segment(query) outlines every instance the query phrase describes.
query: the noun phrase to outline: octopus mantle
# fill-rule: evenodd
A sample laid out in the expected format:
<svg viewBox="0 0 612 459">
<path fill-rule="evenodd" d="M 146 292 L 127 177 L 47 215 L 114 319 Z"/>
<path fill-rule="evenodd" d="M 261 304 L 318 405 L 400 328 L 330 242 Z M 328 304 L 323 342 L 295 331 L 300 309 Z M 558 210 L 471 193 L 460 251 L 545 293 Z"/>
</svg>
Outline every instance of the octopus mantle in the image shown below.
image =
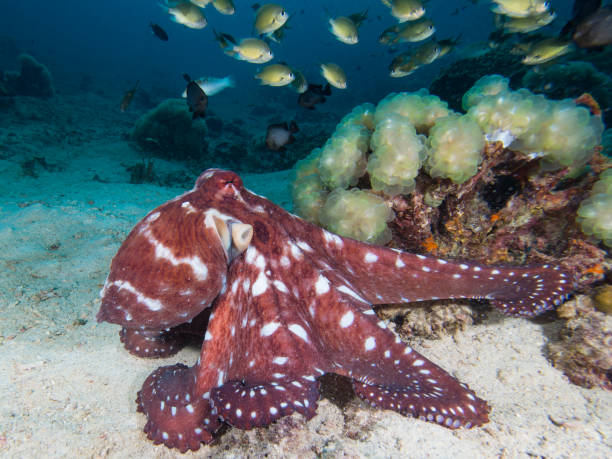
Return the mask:
<svg viewBox="0 0 612 459">
<path fill-rule="evenodd" d="M 145 381 L 137 397 L 138 409 L 147 416 L 145 431 L 152 441 L 185 451 L 211 441 L 222 421 L 243 430 L 267 425 L 296 411 L 309 418 L 315 415 L 319 393 L 318 376 L 331 372 L 350 377 L 357 395 L 374 406 L 431 421 L 449 428 L 470 427 L 488 422 L 489 406 L 466 386 L 402 342 L 375 314 L 371 305 L 448 298 L 485 298 L 506 314 L 531 316 L 557 305 L 572 289 L 568 275 L 557 267 L 547 266 L 504 268 L 441 260 L 370 245 L 338 236 L 304 221 L 245 189 L 239 176 L 230 171 L 208 170 L 202 173 L 193 189 L 153 210 L 133 229 L 114 258 L 104 287 L 98 320 L 122 325 L 121 338 L 129 352 L 144 357 L 163 357 L 179 351 L 189 334 L 203 337 L 201 356 L 192 368 L 180 364 L 158 368 Z"/>
</svg>

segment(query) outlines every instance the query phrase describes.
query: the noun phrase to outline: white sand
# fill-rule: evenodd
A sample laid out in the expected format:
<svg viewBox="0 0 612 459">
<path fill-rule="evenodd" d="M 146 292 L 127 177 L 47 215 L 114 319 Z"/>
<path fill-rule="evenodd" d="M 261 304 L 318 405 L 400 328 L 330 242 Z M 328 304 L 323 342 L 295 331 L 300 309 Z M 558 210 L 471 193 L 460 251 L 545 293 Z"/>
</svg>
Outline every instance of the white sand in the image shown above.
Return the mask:
<svg viewBox="0 0 612 459">
<path fill-rule="evenodd" d="M 136 412 L 135 396 L 146 376 L 158 366 L 181 362 L 192 366 L 199 352 L 192 347 L 164 360 L 142 360 L 127 354 L 119 341 L 117 326 L 95 322 L 100 290 L 111 259 L 132 226 L 150 210 L 184 190 L 126 183 L 129 176 L 120 163 L 138 163 L 139 156 L 114 134 L 105 143 L 63 144 L 36 147 L 30 135 L 27 145 L 14 144 L 7 160 L 0 160 L 0 420 L 0 457 L 263 457 L 440 457 L 464 458 L 485 457 L 577 457 L 600 458 L 612 456 L 612 393 L 576 387 L 548 363 L 544 355 L 544 343 L 555 336 L 555 324 L 541 325 L 529 321 L 492 315 L 488 321 L 456 336 L 414 345 L 417 349 L 467 384 L 492 405 L 491 422 L 479 428 L 453 431 L 391 412 L 372 409 L 355 399 L 343 410 L 326 400 L 321 400 L 317 416 L 307 423 L 297 414 L 267 428 L 245 432 L 229 428 L 214 444 L 185 455 L 151 443 L 142 432 L 146 417 Z M 246 184 L 256 192 L 287 204 L 288 172 L 245 177 Z M 39 178 L 22 177 L 20 161 L 35 154 L 64 167 L 58 172 L 39 171 Z M 170 170 L 172 166 L 158 160 L 159 170 Z M 113 183 L 91 181 L 94 174 Z M 31 134 L 41 128 L 23 128 Z"/>
</svg>

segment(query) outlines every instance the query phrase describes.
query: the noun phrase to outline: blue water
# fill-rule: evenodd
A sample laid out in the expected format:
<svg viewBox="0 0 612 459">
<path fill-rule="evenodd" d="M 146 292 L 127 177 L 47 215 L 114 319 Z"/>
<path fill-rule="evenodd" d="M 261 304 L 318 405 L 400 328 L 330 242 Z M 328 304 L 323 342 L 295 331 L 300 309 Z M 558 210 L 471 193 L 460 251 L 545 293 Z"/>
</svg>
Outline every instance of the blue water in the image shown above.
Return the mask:
<svg viewBox="0 0 612 459">
<path fill-rule="evenodd" d="M 0 35 L 12 38 L 20 49 L 32 54 L 50 69 L 58 89 L 78 84 L 83 75 L 88 75 L 120 94 L 139 79 L 143 88 L 163 88 L 174 95 L 184 89 L 183 72 L 198 76 L 234 75 L 241 91 L 269 94 L 269 88 L 261 88 L 253 76 L 259 66 L 234 60 L 223 53 L 213 38 L 213 28 L 240 37 L 251 36 L 254 15 L 251 1 L 236 0 L 236 13 L 231 16 L 221 15 L 210 5 L 205 9 L 209 25 L 201 30 L 193 30 L 173 22 L 156 1 L 132 0 L 85 1 L 81 0 L 43 1 L 27 0 L 0 0 Z M 283 61 L 302 70 L 310 81 L 322 82 L 318 66 L 320 62 L 333 61 L 343 67 L 349 79 L 349 90 L 334 92 L 337 103 L 351 106 L 363 101 L 376 102 L 391 91 L 412 90 L 428 86 L 442 68 L 446 67 L 456 58 L 451 55 L 419 70 L 409 77 L 394 79 L 388 75 L 388 66 L 393 56 L 385 46 L 378 44 L 377 39 L 382 30 L 397 22 L 380 0 L 310 1 L 285 0 L 280 2 L 292 16 L 282 44 L 273 43 L 274 63 Z M 427 14 L 437 26 L 436 39 L 460 37 L 464 45 L 485 41 L 493 28 L 493 17 L 489 3 L 483 0 L 475 4 L 468 0 L 449 1 L 431 0 L 426 4 Z M 352 46 L 338 42 L 328 30 L 327 20 L 329 16 L 348 15 L 368 8 L 368 20 L 360 28 L 360 43 Z M 542 32 L 554 34 L 567 21 L 573 0 L 552 0 L 552 7 L 559 17 Z M 151 21 L 159 24 L 170 34 L 169 42 L 163 42 L 153 36 L 148 26 Z M 397 48 L 396 54 L 411 47 L 406 44 Z"/>
</svg>

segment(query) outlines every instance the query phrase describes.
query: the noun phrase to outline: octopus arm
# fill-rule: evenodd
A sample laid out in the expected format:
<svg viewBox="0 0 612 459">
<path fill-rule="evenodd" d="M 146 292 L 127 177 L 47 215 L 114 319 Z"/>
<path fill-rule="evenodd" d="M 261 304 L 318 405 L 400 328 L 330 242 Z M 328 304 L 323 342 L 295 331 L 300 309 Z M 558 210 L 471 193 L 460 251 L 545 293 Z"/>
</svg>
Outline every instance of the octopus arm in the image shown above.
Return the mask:
<svg viewBox="0 0 612 459">
<path fill-rule="evenodd" d="M 198 393 L 209 393 L 212 407 L 222 420 L 238 428 L 247 429 L 268 425 L 281 417 L 297 412 L 309 418 L 315 415 L 319 393 L 319 384 L 316 377 L 328 371 L 330 367 L 323 355 L 321 343 L 308 319 L 306 309 L 295 293 L 269 265 L 262 253 L 253 247 L 249 247 L 240 263 L 231 264 L 227 291 L 219 297 L 210 320 L 203 345 L 198 376 Z"/>
<path fill-rule="evenodd" d="M 455 298 L 487 299 L 497 308 L 506 314 L 532 316 L 557 306 L 572 290 L 573 284 L 568 273 L 557 266 L 541 265 L 521 267 L 500 267 L 464 262 L 449 261 L 437 258 L 403 252 L 398 250 L 375 246 L 350 239 L 341 238 L 322 229 L 319 244 L 323 247 L 329 264 L 345 278 L 352 290 L 373 304 L 396 303 Z"/>
<path fill-rule="evenodd" d="M 438 423 L 448 428 L 469 427 L 487 423 L 489 408 L 485 401 L 479 398 L 465 384 L 461 383 L 445 371 L 405 344 L 377 318 L 371 308 L 365 310 L 362 302 L 357 302 L 353 296 L 332 288 L 327 294 L 321 295 L 315 321 L 326 348 L 326 357 L 332 361 L 333 371 L 351 378 L 357 395 L 372 405 L 396 411 L 403 414 Z"/>
</svg>

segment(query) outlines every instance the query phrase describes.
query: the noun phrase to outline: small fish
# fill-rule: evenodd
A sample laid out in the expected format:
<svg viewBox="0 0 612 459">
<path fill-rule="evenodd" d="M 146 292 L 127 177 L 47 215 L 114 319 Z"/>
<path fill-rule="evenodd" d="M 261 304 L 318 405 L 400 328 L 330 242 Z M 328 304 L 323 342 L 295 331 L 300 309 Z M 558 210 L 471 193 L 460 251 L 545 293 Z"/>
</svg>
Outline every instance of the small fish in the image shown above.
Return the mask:
<svg viewBox="0 0 612 459">
<path fill-rule="evenodd" d="M 283 7 L 279 5 L 270 3 L 260 6 L 256 4 L 252 7 L 257 9 L 254 26 L 258 33 L 259 34 L 264 34 L 268 35 L 280 28 L 287 22 L 289 15 Z"/>
<path fill-rule="evenodd" d="M 412 51 L 407 51 L 400 54 L 393 59 L 389 66 L 389 75 L 394 78 L 399 78 L 407 76 L 411 74 L 420 67 L 418 65 L 412 58 Z"/>
<path fill-rule="evenodd" d="M 347 44 L 358 44 L 358 29 L 355 23 L 348 17 L 341 16 L 339 17 L 329 19 L 329 31 L 341 42 Z"/>
<path fill-rule="evenodd" d="M 597 48 L 606 46 L 612 43 L 612 6 L 608 5 L 600 8 L 588 16 L 576 26 L 576 29 L 572 37 L 573 41 L 581 48 Z"/>
<path fill-rule="evenodd" d="M 496 25 L 501 29 L 508 33 L 528 33 L 539 29 L 551 23 L 555 19 L 556 15 L 553 11 L 547 11 L 546 12 L 525 17 L 514 18 L 501 15 L 497 15 L 496 20 Z"/>
<path fill-rule="evenodd" d="M 220 13 L 226 15 L 233 15 L 235 12 L 235 6 L 232 0 L 212 0 L 213 7 Z"/>
<path fill-rule="evenodd" d="M 440 53 L 439 58 L 440 58 L 451 52 L 457 45 L 459 42 L 461 35 L 461 34 L 454 39 L 446 39 L 440 40 L 439 39 L 438 44 L 440 47 Z"/>
<path fill-rule="evenodd" d="M 172 20 L 189 28 L 196 29 L 201 29 L 207 26 L 207 21 L 201 9 L 189 1 L 182 0 L 177 2 L 168 0 L 164 0 L 160 5 L 163 8 L 172 16 Z"/>
<path fill-rule="evenodd" d="M 340 41 L 347 44 L 354 44 L 358 43 L 358 29 L 367 18 L 367 9 L 366 11 L 355 13 L 346 17 L 342 16 L 335 18 L 329 18 L 329 31 Z"/>
<path fill-rule="evenodd" d="M 528 40 L 526 41 L 521 41 L 515 44 L 510 50 L 510 54 L 515 55 L 520 55 L 524 56 L 525 55 L 529 52 L 535 42 Z"/>
<path fill-rule="evenodd" d="M 409 21 L 414 21 L 422 17 L 425 13 L 425 9 L 422 2 L 419 0 L 382 0 L 382 3 L 391 8 L 391 14 L 401 23 Z"/>
<path fill-rule="evenodd" d="M 440 56 L 441 48 L 439 44 L 435 41 L 430 41 L 423 44 L 413 51 L 412 57 L 411 59 L 418 65 L 416 66 L 421 66 L 429 64 L 436 60 Z"/>
<path fill-rule="evenodd" d="M 125 112 L 131 103 L 135 93 L 139 84 L 139 79 L 131 90 L 126 91 L 124 95 L 120 104 L 120 110 L 121 112 Z"/>
<path fill-rule="evenodd" d="M 151 22 L 150 25 L 152 32 L 156 37 L 163 41 L 168 41 L 168 37 L 169 38 L 167 33 L 162 27 L 157 24 Z"/>
<path fill-rule="evenodd" d="M 292 82 L 295 78 L 293 71 L 287 66 L 283 64 L 271 64 L 264 67 L 259 73 L 255 75 L 255 78 L 260 80 L 260 84 L 276 87 L 286 86 Z"/>
<path fill-rule="evenodd" d="M 324 63 L 320 65 L 321 70 L 321 74 L 329 84 L 339 89 L 347 89 L 347 80 L 345 72 L 343 71 L 341 67 L 334 63 Z"/>
<path fill-rule="evenodd" d="M 494 13 L 501 14 L 511 17 L 516 18 L 526 17 L 547 12 L 549 7 L 549 0 L 492 0 L 496 5 L 491 9 Z"/>
<path fill-rule="evenodd" d="M 415 21 L 406 23 L 399 26 L 399 30 L 395 37 L 389 42 L 392 44 L 407 42 L 416 42 L 424 40 L 433 35 L 436 29 L 432 21 L 427 18 L 422 18 Z"/>
<path fill-rule="evenodd" d="M 215 38 L 219 43 L 225 53 L 233 58 L 251 63 L 260 64 L 270 61 L 274 56 L 268 44 L 263 40 L 256 38 L 244 38 L 238 43 L 231 35 L 214 31 Z"/>
<path fill-rule="evenodd" d="M 327 100 L 325 96 L 329 96 L 332 94 L 330 85 L 329 83 L 324 86 L 317 84 L 309 84 L 307 90 L 301 94 L 298 98 L 298 104 L 301 106 L 311 110 L 315 110 L 315 105 L 319 103 L 323 103 Z"/>
<path fill-rule="evenodd" d="M 568 37 L 574 34 L 577 25 L 601 7 L 602 0 L 574 0 L 571 19 L 565 24 L 560 33 L 559 37 Z"/>
<path fill-rule="evenodd" d="M 268 126 L 265 141 L 267 148 L 274 151 L 284 150 L 286 145 L 294 142 L 295 140 L 293 133 L 299 132 L 299 129 L 294 120 L 288 125 L 286 121 L 285 123 L 272 124 Z"/>
<path fill-rule="evenodd" d="M 551 61 L 572 51 L 572 43 L 567 41 L 556 38 L 548 38 L 533 44 L 527 54 L 523 58 L 521 62 L 526 65 L 536 65 Z"/>
<path fill-rule="evenodd" d="M 223 78 L 207 77 L 200 78 L 194 81 L 204 92 L 207 96 L 211 96 L 215 95 L 219 93 L 225 89 L 235 87 L 235 81 L 232 76 L 227 76 Z M 187 90 L 185 90 L 182 95 L 183 99 L 187 97 Z"/>
<path fill-rule="evenodd" d="M 295 78 L 291 83 L 291 87 L 300 94 L 302 94 L 307 91 L 309 85 L 305 77 L 302 72 L 296 69 L 292 69 Z"/>
<path fill-rule="evenodd" d="M 188 82 L 186 90 L 186 100 L 189 107 L 189 111 L 193 113 L 192 119 L 200 118 L 204 118 L 208 103 L 208 98 L 206 94 L 195 81 L 192 80 L 188 74 L 183 74 L 184 79 Z"/>
<path fill-rule="evenodd" d="M 387 27 L 381 34 L 378 39 L 378 42 L 382 44 L 390 44 L 392 40 L 392 39 L 396 37 L 399 31 L 399 26 L 397 25 L 392 25 L 394 26 Z"/>
</svg>

